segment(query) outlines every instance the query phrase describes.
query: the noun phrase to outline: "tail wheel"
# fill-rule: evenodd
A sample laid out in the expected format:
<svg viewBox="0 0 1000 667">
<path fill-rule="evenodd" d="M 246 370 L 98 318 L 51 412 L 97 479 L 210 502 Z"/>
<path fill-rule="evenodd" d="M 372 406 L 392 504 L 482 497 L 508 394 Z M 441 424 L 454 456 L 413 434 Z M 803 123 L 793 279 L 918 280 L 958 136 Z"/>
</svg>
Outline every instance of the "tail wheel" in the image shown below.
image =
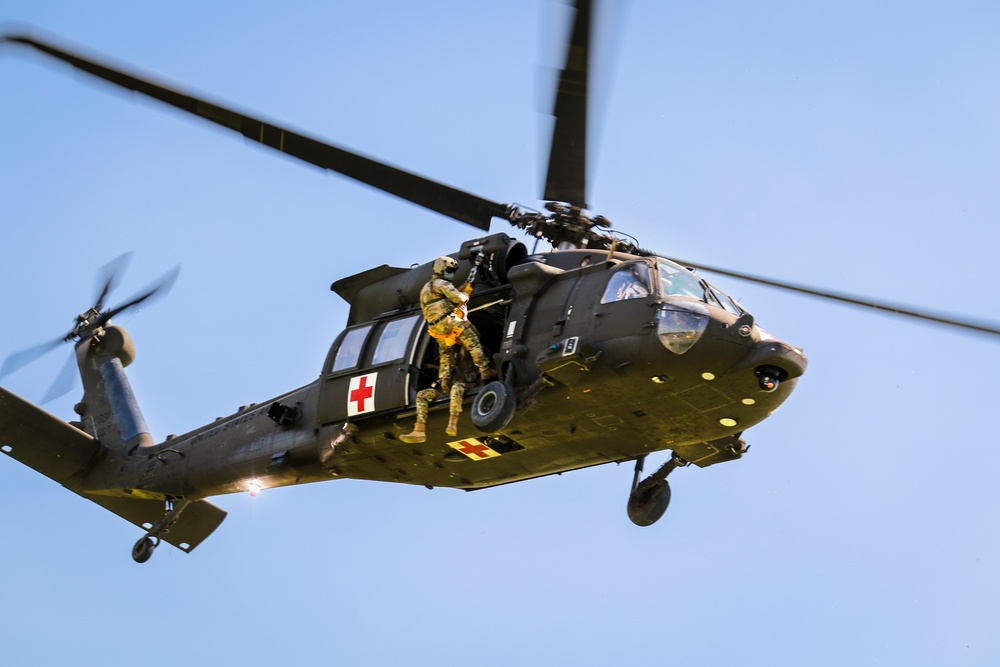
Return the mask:
<svg viewBox="0 0 1000 667">
<path fill-rule="evenodd" d="M 140 563 L 144 563 L 149 560 L 158 545 L 158 541 L 149 536 L 145 536 L 137 541 L 133 547 L 132 552 L 132 556 L 135 562 Z"/>
<path fill-rule="evenodd" d="M 500 430 L 506 426 L 512 418 L 517 403 L 515 391 L 511 385 L 501 381 L 493 381 L 481 389 L 472 406 L 471 417 L 473 423 L 481 432 L 492 433 Z"/>
</svg>

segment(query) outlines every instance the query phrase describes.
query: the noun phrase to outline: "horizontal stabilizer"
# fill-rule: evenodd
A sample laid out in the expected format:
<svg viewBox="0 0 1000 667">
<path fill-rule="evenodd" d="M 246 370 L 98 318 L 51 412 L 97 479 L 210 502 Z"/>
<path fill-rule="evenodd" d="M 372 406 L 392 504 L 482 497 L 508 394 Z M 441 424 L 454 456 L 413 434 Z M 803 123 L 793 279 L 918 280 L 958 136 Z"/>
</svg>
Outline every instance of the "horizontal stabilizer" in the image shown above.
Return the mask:
<svg viewBox="0 0 1000 667">
<path fill-rule="evenodd" d="M 82 479 L 104 454 L 103 448 L 97 439 L 0 387 L 0 448 L 6 454 L 78 493 L 82 487 Z"/>
<path fill-rule="evenodd" d="M 164 541 L 186 552 L 190 552 L 210 535 L 224 519 L 227 513 L 220 508 L 204 500 L 200 500 L 191 503 L 184 509 L 168 532 L 162 533 L 159 537 Z M 143 529 L 147 530 L 166 515 L 164 502 L 156 500 L 87 494 L 80 494 L 88 499 L 102 506 Z"/>
<path fill-rule="evenodd" d="M 101 495 L 84 491 L 84 480 L 91 470 L 105 455 L 104 449 L 96 438 L 0 387 L 0 451 L 54 480 L 75 493 L 98 504 L 134 524 L 146 530 L 166 516 L 165 502 L 157 500 Z M 187 552 L 193 549 L 211 534 L 226 516 L 226 512 L 208 502 L 201 500 L 189 504 L 179 516 L 170 531 L 160 535 L 163 540 Z"/>
</svg>

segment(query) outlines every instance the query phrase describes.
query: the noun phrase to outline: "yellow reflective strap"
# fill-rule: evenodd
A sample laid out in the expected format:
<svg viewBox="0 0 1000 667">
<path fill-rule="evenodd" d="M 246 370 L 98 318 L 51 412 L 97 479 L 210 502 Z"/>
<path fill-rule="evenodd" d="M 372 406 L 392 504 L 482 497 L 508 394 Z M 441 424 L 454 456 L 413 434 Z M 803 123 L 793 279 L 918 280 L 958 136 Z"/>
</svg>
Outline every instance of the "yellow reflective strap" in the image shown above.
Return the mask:
<svg viewBox="0 0 1000 667">
<path fill-rule="evenodd" d="M 432 337 L 442 342 L 446 346 L 453 346 L 461 334 L 464 330 L 464 327 L 456 327 L 446 334 L 440 334 L 429 331 L 428 332 Z"/>
</svg>

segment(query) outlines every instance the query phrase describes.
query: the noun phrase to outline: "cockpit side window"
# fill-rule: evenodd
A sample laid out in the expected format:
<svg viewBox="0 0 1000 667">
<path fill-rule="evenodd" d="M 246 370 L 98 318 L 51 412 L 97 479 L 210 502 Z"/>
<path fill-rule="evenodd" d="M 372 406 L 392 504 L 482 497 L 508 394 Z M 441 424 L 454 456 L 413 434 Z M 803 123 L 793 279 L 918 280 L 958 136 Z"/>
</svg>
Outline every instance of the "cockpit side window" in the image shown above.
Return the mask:
<svg viewBox="0 0 1000 667">
<path fill-rule="evenodd" d="M 743 314 L 743 310 L 727 295 L 723 293 L 716 288 L 710 286 L 712 293 L 718 300 L 724 309 L 735 315 L 739 316 Z"/>
<path fill-rule="evenodd" d="M 659 274 L 661 289 L 664 296 L 680 296 L 691 297 L 703 301 L 707 301 L 705 289 L 699 279 L 679 266 L 661 259 L 657 263 L 659 270 Z"/>
<path fill-rule="evenodd" d="M 353 368 L 359 364 L 361 353 L 363 349 L 364 343 L 371 328 L 371 324 L 346 331 L 339 346 L 330 372 L 336 372 Z"/>
<path fill-rule="evenodd" d="M 650 293 L 649 271 L 647 265 L 642 262 L 633 262 L 619 267 L 612 276 L 601 299 L 601 304 L 631 299 L 647 297 Z"/>
</svg>

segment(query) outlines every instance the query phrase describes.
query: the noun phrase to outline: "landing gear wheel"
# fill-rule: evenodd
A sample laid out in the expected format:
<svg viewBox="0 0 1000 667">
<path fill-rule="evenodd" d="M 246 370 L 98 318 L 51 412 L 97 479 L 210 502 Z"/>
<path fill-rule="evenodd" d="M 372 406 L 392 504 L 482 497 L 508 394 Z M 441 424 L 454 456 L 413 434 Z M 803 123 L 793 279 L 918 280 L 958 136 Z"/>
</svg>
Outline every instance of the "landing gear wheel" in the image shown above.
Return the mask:
<svg viewBox="0 0 1000 667">
<path fill-rule="evenodd" d="M 132 556 L 134 561 L 138 563 L 143 563 L 149 560 L 158 544 L 158 541 L 148 536 L 145 536 L 136 542 L 132 549 Z"/>
<path fill-rule="evenodd" d="M 507 425 L 512 417 L 517 404 L 515 391 L 511 385 L 501 381 L 493 381 L 481 389 L 474 402 L 471 411 L 471 418 L 474 425 L 481 431 L 487 433 L 494 433 Z"/>
<path fill-rule="evenodd" d="M 627 506 L 627 512 L 630 519 L 637 526 L 648 526 L 656 522 L 664 513 L 669 505 L 671 494 L 669 483 L 665 480 L 646 480 L 630 495 Z"/>
</svg>

